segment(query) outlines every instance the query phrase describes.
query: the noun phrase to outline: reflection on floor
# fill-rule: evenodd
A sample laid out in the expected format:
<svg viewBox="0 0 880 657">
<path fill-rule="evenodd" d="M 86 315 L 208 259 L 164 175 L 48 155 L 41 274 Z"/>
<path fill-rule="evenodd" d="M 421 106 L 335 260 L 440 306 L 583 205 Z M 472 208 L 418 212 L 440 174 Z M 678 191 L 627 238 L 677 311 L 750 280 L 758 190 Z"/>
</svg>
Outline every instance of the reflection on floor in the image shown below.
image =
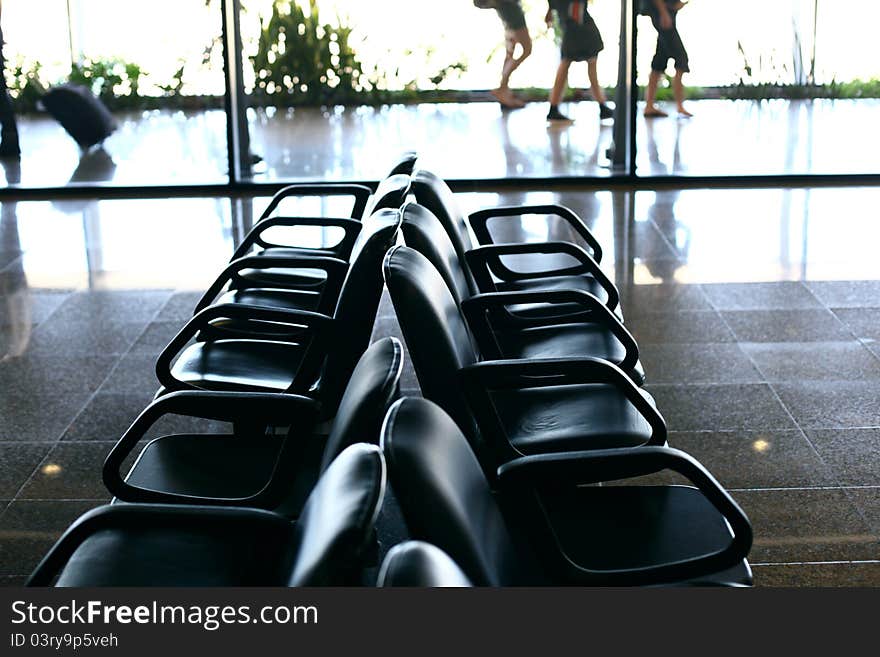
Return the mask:
<svg viewBox="0 0 880 657">
<path fill-rule="evenodd" d="M 250 114 L 252 150 L 264 159 L 255 167 L 253 179 L 262 183 L 295 179 L 374 180 L 384 175 L 385 163 L 402 150 L 417 149 L 423 165 L 448 178 L 496 179 L 505 177 L 610 176 L 606 153 L 612 137 L 611 120 L 600 124 L 596 103 L 585 101 L 566 105 L 565 112 L 577 121 L 571 127 L 546 124 L 547 103 L 530 103 L 522 110 L 503 112 L 495 103 L 469 103 L 252 110 Z M 838 173 L 872 173 L 880 170 L 880 131 L 872 129 L 880 100 L 763 101 L 703 100 L 690 103 L 695 118 L 638 119 L 638 171 L 640 175 L 714 175 Z M 92 182 L 126 185 L 196 184 L 224 182 L 226 174 L 226 117 L 221 110 L 201 112 L 157 111 L 121 115 L 121 128 L 107 140 L 104 147 L 81 157 L 76 145 L 55 122 L 45 116 L 21 119 L 23 155 L 19 173 L 7 171 L 7 184 L 37 187 Z"/>
<path fill-rule="evenodd" d="M 670 444 L 694 454 L 730 489 L 754 522 L 756 541 L 751 555 L 758 585 L 880 585 L 880 279 L 873 255 L 879 228 L 860 210 L 878 205 L 880 189 L 724 190 L 723 191 L 478 194 L 460 195 L 464 208 L 500 203 L 560 201 L 582 214 L 606 246 L 605 265 L 621 287 L 627 324 L 639 341 L 649 386 L 670 426 Z M 226 199 L 3 204 L 0 228 L 0 486 L 0 581 L 18 585 L 68 522 L 108 497 L 98 474 L 106 452 L 151 397 L 157 386 L 153 369 L 155 357 L 191 313 L 199 294 L 223 264 L 250 218 L 266 204 L 265 198 L 242 202 Z M 532 238 L 569 236 L 562 228 L 539 217 L 526 217 L 516 228 Z M 375 327 L 377 336 L 399 331 L 386 302 Z M 410 371 L 403 386 L 411 390 L 416 384 Z"/>
</svg>

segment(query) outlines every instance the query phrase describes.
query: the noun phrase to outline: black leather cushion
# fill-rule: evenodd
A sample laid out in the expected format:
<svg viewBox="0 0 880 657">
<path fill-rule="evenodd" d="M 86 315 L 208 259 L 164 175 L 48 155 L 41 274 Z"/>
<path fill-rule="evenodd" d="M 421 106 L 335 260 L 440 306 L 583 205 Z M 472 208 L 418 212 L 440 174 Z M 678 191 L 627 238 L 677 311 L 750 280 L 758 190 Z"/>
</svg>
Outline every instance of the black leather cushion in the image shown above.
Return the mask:
<svg viewBox="0 0 880 657">
<path fill-rule="evenodd" d="M 460 260 L 465 262 L 465 253 L 473 248 L 474 244 L 470 237 L 469 228 L 465 217 L 459 208 L 453 192 L 442 179 L 429 171 L 417 170 L 412 179 L 412 191 L 418 203 L 426 208 L 440 221 L 453 244 Z"/>
<path fill-rule="evenodd" d="M 222 294 L 212 304 L 233 303 L 276 308 L 312 311 L 317 307 L 320 297 L 319 293 L 311 291 L 287 290 L 271 288 L 255 288 L 251 289 L 244 289 L 232 290 Z"/>
<path fill-rule="evenodd" d="M 387 209 L 399 209 L 404 203 L 410 188 L 411 179 L 407 173 L 401 172 L 396 173 L 392 171 L 390 175 L 380 181 L 375 191 L 371 196 L 365 211 L 365 218 L 378 210 Z"/>
<path fill-rule="evenodd" d="M 525 454 L 635 446 L 645 444 L 652 435 L 652 429 L 626 398 L 613 386 L 602 384 L 586 384 L 514 390 L 499 390 L 491 393 L 498 416 L 512 445 Z M 647 392 L 640 392 L 653 403 Z"/>
<path fill-rule="evenodd" d="M 378 586 L 391 587 L 471 587 L 472 583 L 453 560 L 439 548 L 421 541 L 409 541 L 396 546 L 389 551 L 382 565 L 378 580 Z"/>
<path fill-rule="evenodd" d="M 304 354 L 303 348 L 296 344 L 260 340 L 232 339 L 196 343 L 183 350 L 171 369 L 172 375 L 178 380 L 202 389 L 268 391 L 286 391 L 293 382 Z"/>
<path fill-rule="evenodd" d="M 382 441 L 393 486 L 410 532 L 414 538 L 432 543 L 446 552 L 476 585 L 500 585 L 506 581 L 508 572 L 519 570 L 518 559 L 508 534 L 505 521 L 496 503 L 479 463 L 456 425 L 439 407 L 424 399 L 404 398 L 393 405 L 386 420 Z"/>
</svg>

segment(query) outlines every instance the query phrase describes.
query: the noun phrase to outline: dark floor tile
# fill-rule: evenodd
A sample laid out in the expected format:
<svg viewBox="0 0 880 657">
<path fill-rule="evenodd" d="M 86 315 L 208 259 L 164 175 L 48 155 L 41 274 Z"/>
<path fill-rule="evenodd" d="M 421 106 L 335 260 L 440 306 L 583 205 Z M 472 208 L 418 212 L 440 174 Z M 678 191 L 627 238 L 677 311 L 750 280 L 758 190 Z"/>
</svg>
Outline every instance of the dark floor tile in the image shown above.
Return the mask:
<svg viewBox="0 0 880 657">
<path fill-rule="evenodd" d="M 880 342 L 865 342 L 863 344 L 876 356 L 874 357 L 880 358 Z"/>
<path fill-rule="evenodd" d="M 27 480 L 52 447 L 53 443 L 0 442 L 0 492 L 0 498 L 12 499 Z"/>
<path fill-rule="evenodd" d="M 138 354 L 130 353 L 121 358 L 99 390 L 99 393 L 121 393 L 139 395 L 153 395 L 160 387 L 155 371 L 156 356 L 149 354 Z"/>
<path fill-rule="evenodd" d="M 682 311 L 707 311 L 713 310 L 702 290 L 701 286 L 673 283 L 665 283 L 652 285 L 632 285 L 620 287 L 621 301 L 625 318 L 635 317 L 650 313 L 674 313 Z"/>
<path fill-rule="evenodd" d="M 669 445 L 686 452 L 698 460 L 727 488 L 812 487 L 835 485 L 835 481 L 830 475 L 827 467 L 818 456 L 800 431 L 740 431 L 736 432 L 672 432 L 669 436 Z"/>
<path fill-rule="evenodd" d="M 820 563 L 818 564 L 774 564 L 753 566 L 755 586 L 760 587 L 880 587 L 880 563 Z"/>
<path fill-rule="evenodd" d="M 110 496 L 103 484 L 101 474 L 104 459 L 115 442 L 66 442 L 57 444 L 47 455 L 19 494 L 18 499 L 29 500 L 49 499 L 88 500 L 109 501 Z"/>
<path fill-rule="evenodd" d="M 858 338 L 874 341 L 880 341 L 880 308 L 832 308 L 832 312 L 836 315 L 843 324 Z"/>
<path fill-rule="evenodd" d="M 13 324 L 19 324 L 23 323 L 36 326 L 48 319 L 61 304 L 72 294 L 72 290 L 28 290 L 21 298 L 24 303 L 20 306 L 16 306 L 16 312 L 0 312 L 0 328 Z"/>
<path fill-rule="evenodd" d="M 805 283 L 809 288 L 822 303 L 831 308 L 872 307 L 876 308 L 880 307 L 880 280 L 864 280 L 860 281 L 819 281 Z"/>
<path fill-rule="evenodd" d="M 182 326 L 185 322 L 193 316 L 194 310 L 196 305 L 203 295 L 205 291 L 185 291 L 173 293 L 152 321 L 159 322 L 171 322 L 178 323 Z"/>
<path fill-rule="evenodd" d="M 29 574 L 61 534 L 76 518 L 97 505 L 95 501 L 14 501 L 0 518 L 0 576 L 16 577 L 25 576 Z"/>
<path fill-rule="evenodd" d="M 148 354 L 157 357 L 161 352 L 183 327 L 184 322 L 171 321 L 167 322 L 151 322 L 137 338 L 131 348 L 129 353 Z"/>
<path fill-rule="evenodd" d="M 880 539 L 873 534 L 862 517 L 842 489 L 778 489 L 765 490 L 733 491 L 732 495 L 742 507 L 752 522 L 754 533 L 754 543 L 749 559 L 756 563 L 856 560 L 880 559 Z"/>
<path fill-rule="evenodd" d="M 27 579 L 27 576 L 2 576 L 0 579 L 0 587 L 9 588 L 15 587 L 16 588 L 23 587 Z"/>
<path fill-rule="evenodd" d="M 859 341 L 847 342 L 773 343 L 741 343 L 742 350 L 751 358 L 768 382 L 835 381 L 867 381 L 880 380 L 880 363 Z"/>
<path fill-rule="evenodd" d="M 118 356 L 84 355 L 71 355 L 61 351 L 53 356 L 26 355 L 20 358 L 0 364 L 0 390 L 14 390 L 38 396 L 49 394 L 86 393 L 95 391 L 105 379 L 118 359 Z"/>
<path fill-rule="evenodd" d="M 859 511 L 871 529 L 876 535 L 880 536 L 880 487 L 873 487 L 871 488 L 850 488 L 846 489 L 847 495 Z"/>
<path fill-rule="evenodd" d="M 853 337 L 850 332 L 838 318 L 827 309 L 805 309 L 796 310 L 724 311 L 721 315 L 733 331 L 737 339 L 743 342 L 801 342 L 824 341 L 846 341 Z"/>
<path fill-rule="evenodd" d="M 88 393 L 71 393 L 67 394 L 47 393 L 37 395 L 21 390 L 4 389 L 0 399 L 0 441 L 27 441 L 34 442 L 58 440 L 71 422 L 83 407 L 89 398 Z"/>
<path fill-rule="evenodd" d="M 117 440 L 152 399 L 153 395 L 147 391 L 141 394 L 123 394 L 97 393 L 74 420 L 62 437 L 62 441 L 102 441 Z"/>
<path fill-rule="evenodd" d="M 66 357 L 70 355 L 82 356 L 97 355 L 120 355 L 126 352 L 143 330 L 145 326 L 144 322 L 72 321 L 50 318 L 35 330 L 30 341 L 28 352 L 41 357 L 62 355 Z"/>
<path fill-rule="evenodd" d="M 804 428 L 873 427 L 880 427 L 880 382 L 812 382 L 781 384 L 773 384 L 780 397 L 799 425 Z"/>
<path fill-rule="evenodd" d="M 844 429 L 824 430 L 810 429 L 805 433 L 824 461 L 828 464 L 839 484 L 849 486 L 880 485 L 880 429 Z"/>
<path fill-rule="evenodd" d="M 703 431 L 792 429 L 796 427 L 767 384 L 730 384 L 726 385 L 651 385 L 646 388 L 655 398 L 661 413 L 665 418 L 670 430 L 681 431 Z"/>
<path fill-rule="evenodd" d="M 703 289 L 711 304 L 718 310 L 771 310 L 813 308 L 820 308 L 821 305 L 805 286 L 798 282 L 785 282 L 767 283 L 731 283 L 702 285 Z"/>
<path fill-rule="evenodd" d="M 631 318 L 627 317 L 626 326 L 640 345 L 656 343 L 661 344 L 694 343 L 726 343 L 734 341 L 734 336 L 716 311 L 683 311 L 675 314 L 665 313 L 656 313 L 645 315 L 637 315 Z"/>
<path fill-rule="evenodd" d="M 80 291 L 69 296 L 53 315 L 53 319 L 60 321 L 90 321 L 95 323 L 108 322 L 141 322 L 146 323 L 152 320 L 172 294 L 169 290 L 157 290 L 93 291 Z"/>
<path fill-rule="evenodd" d="M 647 378 L 652 383 L 757 383 L 763 380 L 759 372 L 736 344 L 645 344 L 640 347 L 640 357 L 645 369 Z"/>
</svg>

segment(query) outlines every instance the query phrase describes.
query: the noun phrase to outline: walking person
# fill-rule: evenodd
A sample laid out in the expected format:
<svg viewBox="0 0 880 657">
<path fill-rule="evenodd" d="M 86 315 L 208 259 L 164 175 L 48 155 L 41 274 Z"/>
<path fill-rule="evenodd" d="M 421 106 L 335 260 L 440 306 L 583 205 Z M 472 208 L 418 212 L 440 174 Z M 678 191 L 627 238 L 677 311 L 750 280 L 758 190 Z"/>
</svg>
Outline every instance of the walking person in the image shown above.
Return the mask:
<svg viewBox="0 0 880 657">
<path fill-rule="evenodd" d="M 675 66 L 675 74 L 672 80 L 673 93 L 679 117 L 688 118 L 693 115 L 684 106 L 685 94 L 683 82 L 683 75 L 690 70 L 687 52 L 677 29 L 676 20 L 677 14 L 688 3 L 676 0 L 645 0 L 647 11 L 658 34 L 656 50 L 651 65 L 651 71 L 645 95 L 646 104 L 644 114 L 646 118 L 664 117 L 669 115 L 656 105 L 656 93 L 660 79 L 665 73 L 669 60 L 673 58 Z"/>
<path fill-rule="evenodd" d="M 525 102 L 514 95 L 509 86 L 509 80 L 511 75 L 532 52 L 532 41 L 528 30 L 524 13 L 519 0 L 494 0 L 494 7 L 504 27 L 505 49 L 505 58 L 503 63 L 501 77 L 498 87 L 490 92 L 504 108 L 513 109 L 525 107 Z M 515 54 L 518 45 L 520 49 L 519 55 Z"/>
<path fill-rule="evenodd" d="M 600 120 L 613 118 L 613 110 L 608 106 L 604 91 L 598 81 L 597 68 L 597 56 L 604 47 L 600 32 L 587 8 L 587 1 L 573 2 L 566 0 L 549 0 L 545 21 L 549 27 L 553 20 L 552 13 L 556 12 L 562 32 L 561 57 L 549 98 L 550 108 L 547 117 L 547 121 L 570 123 L 574 122 L 558 110 L 568 81 L 569 68 L 572 62 L 586 61 L 592 97 L 598 103 Z"/>
<path fill-rule="evenodd" d="M 0 157 L 11 157 L 16 158 L 20 156 L 19 135 L 11 101 L 8 92 L 5 77 L 5 58 L 3 54 L 3 42 L 2 25 L 0 25 Z M 0 2 L 0 18 L 2 18 L 2 2 Z"/>
</svg>

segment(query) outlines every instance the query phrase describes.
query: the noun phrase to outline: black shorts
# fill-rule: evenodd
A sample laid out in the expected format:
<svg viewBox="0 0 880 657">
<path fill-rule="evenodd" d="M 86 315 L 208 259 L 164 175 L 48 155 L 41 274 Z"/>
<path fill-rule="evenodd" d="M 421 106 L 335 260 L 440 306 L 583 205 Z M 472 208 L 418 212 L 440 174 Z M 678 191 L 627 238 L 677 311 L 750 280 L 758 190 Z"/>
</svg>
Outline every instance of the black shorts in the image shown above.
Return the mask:
<svg viewBox="0 0 880 657">
<path fill-rule="evenodd" d="M 572 61 L 585 61 L 595 58 L 604 47 L 601 35 L 595 22 L 590 16 L 586 16 L 583 23 L 578 23 L 571 20 L 562 20 L 562 33 L 561 54 L 562 58 Z"/>
<path fill-rule="evenodd" d="M 499 1 L 496 6 L 496 10 L 504 25 L 505 31 L 514 31 L 526 28 L 526 19 L 522 8 L 519 2 L 511 2 Z"/>
<path fill-rule="evenodd" d="M 661 25 L 659 17 L 656 13 L 651 15 L 652 22 L 658 34 L 658 38 L 655 53 L 652 59 L 651 67 L 653 71 L 662 73 L 666 70 L 669 59 L 674 59 L 675 69 L 684 72 L 690 71 L 688 55 L 677 29 L 676 20 L 676 13 L 672 13 L 673 24 L 670 29 L 664 30 Z"/>
</svg>

